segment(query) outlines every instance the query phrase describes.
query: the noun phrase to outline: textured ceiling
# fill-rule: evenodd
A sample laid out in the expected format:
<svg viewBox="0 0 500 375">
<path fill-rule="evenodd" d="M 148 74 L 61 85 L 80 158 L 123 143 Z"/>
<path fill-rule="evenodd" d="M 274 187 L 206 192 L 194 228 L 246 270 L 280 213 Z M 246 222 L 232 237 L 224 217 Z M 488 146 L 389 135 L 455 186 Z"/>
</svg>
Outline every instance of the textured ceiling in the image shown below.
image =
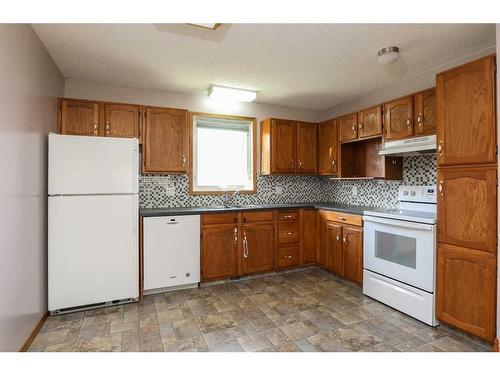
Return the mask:
<svg viewBox="0 0 500 375">
<path fill-rule="evenodd" d="M 204 91 L 212 84 L 217 84 L 259 90 L 257 102 L 309 109 L 323 110 L 418 74 L 436 66 L 495 44 L 495 24 L 239 24 L 224 24 L 214 32 L 183 24 L 38 24 L 33 27 L 65 77 L 110 83 L 127 86 L 196 94 Z M 390 45 L 400 46 L 401 58 L 395 65 L 384 67 L 377 63 L 376 51 Z"/>
</svg>

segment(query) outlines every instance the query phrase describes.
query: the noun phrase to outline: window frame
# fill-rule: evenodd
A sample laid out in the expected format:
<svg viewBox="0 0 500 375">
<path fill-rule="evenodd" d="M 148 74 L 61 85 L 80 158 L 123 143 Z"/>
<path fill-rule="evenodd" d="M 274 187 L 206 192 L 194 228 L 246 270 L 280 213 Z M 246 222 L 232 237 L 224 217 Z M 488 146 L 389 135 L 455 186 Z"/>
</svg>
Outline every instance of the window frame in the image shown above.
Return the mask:
<svg viewBox="0 0 500 375">
<path fill-rule="evenodd" d="M 195 162 L 193 157 L 194 153 L 194 116 L 203 117 L 218 118 L 223 119 L 244 121 L 251 122 L 252 140 L 252 173 L 251 177 L 253 181 L 253 189 L 240 190 L 240 194 L 255 194 L 257 191 L 257 133 L 257 121 L 255 117 L 251 117 L 232 115 L 219 114 L 199 112 L 189 112 L 189 189 L 189 195 L 221 195 L 233 192 L 236 190 L 228 190 L 194 191 L 194 173 L 193 163 Z"/>
</svg>

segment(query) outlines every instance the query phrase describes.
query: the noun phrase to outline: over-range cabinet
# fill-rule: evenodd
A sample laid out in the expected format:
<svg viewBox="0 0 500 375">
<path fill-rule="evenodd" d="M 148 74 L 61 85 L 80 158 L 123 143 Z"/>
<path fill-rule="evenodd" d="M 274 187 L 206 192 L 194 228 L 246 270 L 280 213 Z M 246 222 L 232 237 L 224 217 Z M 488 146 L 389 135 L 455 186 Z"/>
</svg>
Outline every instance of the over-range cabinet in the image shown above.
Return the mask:
<svg viewBox="0 0 500 375">
<path fill-rule="evenodd" d="M 437 107 L 437 196 L 438 212 L 437 287 L 436 294 L 437 316 L 439 320 L 491 342 L 495 341 L 497 249 L 497 163 L 495 79 L 495 56 L 488 56 L 437 75 L 436 93 Z"/>
</svg>

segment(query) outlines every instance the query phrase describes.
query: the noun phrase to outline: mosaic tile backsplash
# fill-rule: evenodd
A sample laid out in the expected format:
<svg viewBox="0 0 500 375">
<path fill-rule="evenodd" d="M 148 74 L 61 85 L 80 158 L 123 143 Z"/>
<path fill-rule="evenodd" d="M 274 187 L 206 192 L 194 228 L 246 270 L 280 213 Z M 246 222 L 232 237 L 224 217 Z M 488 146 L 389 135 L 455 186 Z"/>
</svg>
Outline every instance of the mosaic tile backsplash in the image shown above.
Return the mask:
<svg viewBox="0 0 500 375">
<path fill-rule="evenodd" d="M 397 187 L 403 184 L 410 185 L 431 185 L 436 183 L 436 159 L 434 154 L 430 154 L 404 158 L 403 181 L 394 181 L 362 180 L 358 181 L 348 180 L 332 180 L 328 177 L 322 176 L 257 176 L 257 193 L 238 196 L 234 199 L 234 204 L 254 204 L 308 202 L 333 202 L 381 207 L 397 207 Z M 141 208 L 164 207 L 213 206 L 223 205 L 223 195 L 189 195 L 189 188 L 188 175 L 142 175 L 139 179 L 139 201 Z M 175 188 L 175 195 L 167 195 L 170 187 Z M 282 194 L 276 194 L 276 187 L 282 187 Z M 357 196 L 351 194 L 354 186 L 357 190 Z"/>
</svg>

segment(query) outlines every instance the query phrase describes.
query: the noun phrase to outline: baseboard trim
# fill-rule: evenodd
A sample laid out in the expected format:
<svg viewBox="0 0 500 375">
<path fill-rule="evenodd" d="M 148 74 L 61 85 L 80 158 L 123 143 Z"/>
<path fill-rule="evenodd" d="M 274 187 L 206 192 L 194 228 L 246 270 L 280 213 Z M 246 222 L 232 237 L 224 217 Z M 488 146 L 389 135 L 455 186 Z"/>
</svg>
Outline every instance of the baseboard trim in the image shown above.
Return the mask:
<svg viewBox="0 0 500 375">
<path fill-rule="evenodd" d="M 32 332 L 23 345 L 20 350 L 20 352 L 26 352 L 29 348 L 37 335 L 43 326 L 49 315 L 48 311 L 43 314 L 40 320 L 34 328 Z"/>
<path fill-rule="evenodd" d="M 498 336 L 496 339 L 495 337 L 494 343 L 492 349 L 493 352 L 499 352 L 499 341 Z"/>
</svg>

